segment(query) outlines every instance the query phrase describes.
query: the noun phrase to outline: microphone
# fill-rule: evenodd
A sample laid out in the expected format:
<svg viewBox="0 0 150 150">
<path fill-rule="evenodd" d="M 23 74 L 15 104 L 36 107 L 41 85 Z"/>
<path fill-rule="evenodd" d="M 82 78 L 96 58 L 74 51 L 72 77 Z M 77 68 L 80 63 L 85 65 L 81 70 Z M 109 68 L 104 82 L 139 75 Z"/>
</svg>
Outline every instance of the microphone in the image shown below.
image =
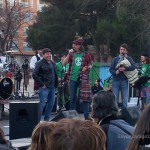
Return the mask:
<svg viewBox="0 0 150 150">
<path fill-rule="evenodd" d="M 70 49 L 69 52 L 69 54 L 74 52 L 74 49 Z"/>
</svg>

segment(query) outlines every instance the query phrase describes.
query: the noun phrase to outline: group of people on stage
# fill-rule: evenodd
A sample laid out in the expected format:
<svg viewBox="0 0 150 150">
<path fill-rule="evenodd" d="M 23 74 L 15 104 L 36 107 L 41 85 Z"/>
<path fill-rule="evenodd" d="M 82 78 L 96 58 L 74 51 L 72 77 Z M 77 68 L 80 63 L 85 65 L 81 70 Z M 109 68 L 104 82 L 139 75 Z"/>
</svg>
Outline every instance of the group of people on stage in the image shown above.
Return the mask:
<svg viewBox="0 0 150 150">
<path fill-rule="evenodd" d="M 81 39 L 77 39 L 73 41 L 72 46 L 73 49 L 69 50 L 69 52 L 67 56 L 62 56 L 61 60 L 59 63 L 55 64 L 52 60 L 52 54 L 50 49 L 49 48 L 45 48 L 39 51 L 43 51 L 38 53 L 41 57 L 40 61 L 38 61 L 36 56 L 33 56 L 30 63 L 30 69 L 32 66 L 33 72 L 33 78 L 37 87 L 39 95 L 40 101 L 40 110 L 42 115 L 43 111 L 43 110 L 46 104 L 46 106 L 44 120 L 48 120 L 50 119 L 50 115 L 55 101 L 55 94 L 57 86 L 58 84 L 58 99 L 59 97 L 58 103 L 60 107 L 63 106 L 63 100 L 68 89 L 64 88 L 63 83 L 64 85 L 67 81 L 69 85 L 70 107 L 71 111 L 76 109 L 76 104 L 78 96 L 79 96 L 83 103 L 83 107 L 84 115 L 85 119 L 91 119 L 89 115 L 90 103 L 92 96 L 89 75 L 90 68 L 92 67 L 92 59 L 90 54 L 84 51 L 83 44 L 83 40 Z"/>
<path fill-rule="evenodd" d="M 31 58 L 30 67 L 33 71 L 33 78 L 35 82 L 34 87 L 34 91 L 38 90 L 40 101 L 40 110 L 42 115 L 44 107 L 45 109 L 45 115 L 44 120 L 49 120 L 52 109 L 55 102 L 55 97 L 56 87 L 58 90 L 58 101 L 59 109 L 61 110 L 65 103 L 65 98 L 70 100 L 70 110 L 76 110 L 76 105 L 78 100 L 83 102 L 83 110 L 85 119 L 92 119 L 89 114 L 90 110 L 90 105 L 94 94 L 103 89 L 100 85 L 100 81 L 98 78 L 95 82 L 95 84 L 92 88 L 90 84 L 89 73 L 92 66 L 92 60 L 91 56 L 88 52 L 84 51 L 83 43 L 83 39 L 77 39 L 72 42 L 72 49 L 69 50 L 67 55 L 62 55 L 60 62 L 56 63 L 52 60 L 52 54 L 50 48 L 42 48 L 38 50 L 38 54 Z M 136 63 L 134 61 L 128 54 L 128 44 L 121 44 L 119 51 L 119 56 L 113 58 L 111 65 L 109 70 L 112 75 L 112 82 L 110 85 L 109 89 L 115 96 L 116 104 L 118 107 L 119 99 L 119 93 L 121 90 L 121 96 L 122 102 L 120 108 L 123 109 L 127 107 L 128 100 L 129 98 L 128 94 L 129 90 L 129 86 L 128 81 L 130 80 L 126 73 L 133 71 L 137 71 Z M 141 61 L 140 76 L 150 76 L 149 58 L 147 54 L 142 54 Z M 142 85 L 141 94 L 141 99 L 145 99 L 146 104 L 150 103 L 150 80 L 146 84 Z M 125 59 L 131 65 L 122 64 Z M 69 88 L 69 99 L 65 93 L 68 93 Z M 68 88 L 65 86 L 68 82 Z M 104 90 L 109 90 L 106 88 L 104 87 Z"/>
</svg>

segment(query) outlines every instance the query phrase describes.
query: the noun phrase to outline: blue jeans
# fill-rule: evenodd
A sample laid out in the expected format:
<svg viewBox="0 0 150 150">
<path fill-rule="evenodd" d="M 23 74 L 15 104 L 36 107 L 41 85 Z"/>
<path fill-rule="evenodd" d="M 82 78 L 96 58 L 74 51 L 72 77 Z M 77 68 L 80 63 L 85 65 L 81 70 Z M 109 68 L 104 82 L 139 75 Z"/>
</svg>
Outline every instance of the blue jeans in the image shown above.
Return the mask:
<svg viewBox="0 0 150 150">
<path fill-rule="evenodd" d="M 121 108 L 123 109 L 127 107 L 128 97 L 128 80 L 126 80 L 120 81 L 122 80 L 116 81 L 116 80 L 112 82 L 112 89 L 115 96 L 117 106 L 118 106 L 119 98 L 119 92 L 121 91 L 122 104 Z"/>
<path fill-rule="evenodd" d="M 83 106 L 84 116 L 86 119 L 89 115 L 89 111 L 90 103 L 89 101 L 83 101 Z"/>
<path fill-rule="evenodd" d="M 51 112 L 53 108 L 55 101 L 55 88 L 39 88 L 39 92 L 40 106 L 40 111 L 42 116 L 43 110 L 46 104 L 46 106 L 44 120 L 47 121 L 49 121 Z M 46 103 L 47 101 L 47 105 Z"/>
<path fill-rule="evenodd" d="M 70 80 L 69 86 L 70 96 L 70 110 L 76 110 L 76 105 L 78 97 L 78 93 L 79 83 L 80 85 L 79 81 Z M 83 104 L 84 117 L 88 117 L 89 115 L 89 104 L 90 106 L 89 101 L 84 101 Z"/>
</svg>

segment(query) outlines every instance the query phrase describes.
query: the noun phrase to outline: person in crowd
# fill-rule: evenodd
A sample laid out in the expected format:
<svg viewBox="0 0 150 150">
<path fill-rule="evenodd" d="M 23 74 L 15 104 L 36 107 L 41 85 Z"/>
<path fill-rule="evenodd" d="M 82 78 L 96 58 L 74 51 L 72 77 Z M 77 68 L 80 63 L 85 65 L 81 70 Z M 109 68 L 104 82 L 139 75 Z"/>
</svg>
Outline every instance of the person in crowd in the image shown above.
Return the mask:
<svg viewBox="0 0 150 150">
<path fill-rule="evenodd" d="M 136 125 L 133 135 L 127 150 L 143 150 L 150 149 L 150 116 L 149 118 L 150 110 L 150 105 L 148 105 L 143 111 Z"/>
<path fill-rule="evenodd" d="M 8 70 L 6 72 L 6 77 L 8 78 L 12 78 L 13 76 L 12 72 Z"/>
<path fill-rule="evenodd" d="M 150 77 L 150 59 L 148 55 L 149 54 L 144 53 L 142 54 L 141 55 L 141 66 L 139 72 L 140 76 L 143 77 Z M 142 105 L 142 109 L 143 109 L 145 104 L 150 104 L 150 80 L 148 80 L 147 83 L 144 84 L 141 89 L 141 95 Z"/>
<path fill-rule="evenodd" d="M 49 150 L 90 150 L 105 150 L 105 144 L 106 138 L 104 133 L 100 127 L 95 123 L 91 121 L 86 120 L 72 119 L 61 119 L 63 120 L 59 120 L 56 127 L 55 128 L 52 132 L 50 138 L 50 148 Z"/>
<path fill-rule="evenodd" d="M 135 70 L 135 63 L 131 57 L 127 55 L 128 51 L 128 45 L 126 44 L 121 44 L 120 47 L 120 51 L 119 49 L 120 53 L 119 56 L 113 58 L 112 62 L 111 63 L 110 69 L 109 70 L 112 75 L 112 90 L 115 96 L 116 101 L 117 105 L 119 101 L 119 93 L 121 90 L 122 104 L 121 109 L 123 109 L 127 107 L 128 97 L 129 97 L 128 90 L 128 79 L 125 75 L 124 72 L 126 71 L 130 71 Z M 120 65 L 118 66 L 119 63 L 124 60 L 125 58 L 128 62 L 129 60 L 130 66 L 126 66 L 124 63 L 124 65 Z"/>
<path fill-rule="evenodd" d="M 28 59 L 25 59 L 23 64 L 22 65 L 23 73 L 24 83 L 24 87 L 27 92 L 27 88 L 29 84 L 30 74 L 30 70 L 29 63 Z"/>
<path fill-rule="evenodd" d="M 0 150 L 14 150 L 15 149 L 12 145 L 10 141 L 5 138 L 4 132 L 0 126 Z"/>
<path fill-rule="evenodd" d="M 97 124 L 102 128 L 106 135 L 106 149 L 109 150 L 125 150 L 127 147 L 130 141 L 132 134 L 134 130 L 134 127 L 131 126 L 126 122 L 118 117 L 118 109 L 116 105 L 115 98 L 114 94 L 112 92 L 104 91 L 99 91 L 98 93 L 94 95 L 94 97 L 93 101 L 91 105 L 92 109 L 92 116 Z"/>
<path fill-rule="evenodd" d="M 44 48 L 43 51 L 43 59 L 38 62 L 37 63 L 34 70 L 33 71 L 33 78 L 38 85 L 39 87 L 39 93 L 38 91 L 40 102 L 40 107 L 41 115 L 42 115 L 44 107 L 46 106 L 45 110 L 45 114 L 44 119 L 45 121 L 49 121 L 51 112 L 55 102 L 55 89 L 57 86 L 57 79 L 56 68 L 56 64 L 52 61 L 51 60 L 51 50 L 48 48 Z M 47 99 L 47 104 L 46 102 Z"/>
<path fill-rule="evenodd" d="M 92 61 L 91 56 L 89 53 L 85 52 L 83 52 L 84 48 L 83 47 L 83 40 L 81 39 L 78 39 L 74 40 L 72 45 L 73 49 L 69 50 L 69 53 L 63 62 L 63 65 L 67 65 L 65 64 L 69 63 L 69 68 L 67 76 L 67 80 L 69 80 L 70 101 L 70 109 L 72 110 L 76 110 L 76 103 L 79 97 L 76 95 L 79 95 L 79 93 L 82 95 L 83 103 L 83 107 L 84 115 L 85 119 L 91 119 L 89 115 L 89 108 L 91 97 L 91 88 L 89 82 L 89 71 L 92 66 Z M 87 93 L 83 96 L 82 94 L 83 93 L 85 93 L 85 87 L 86 89 Z M 85 83 L 86 80 L 86 85 L 82 85 L 83 84 Z M 82 91 L 82 93 L 81 93 L 79 91 L 79 87 L 81 92 Z M 81 86 L 82 86 L 82 88 L 81 90 Z"/>
<path fill-rule="evenodd" d="M 15 76 L 16 82 L 16 87 L 17 91 L 20 90 L 21 82 L 22 78 L 22 74 L 20 70 L 18 70 L 16 74 L 16 78 Z"/>
<path fill-rule="evenodd" d="M 43 58 L 43 53 L 42 52 L 43 48 L 41 47 L 37 50 L 37 54 L 32 57 L 30 61 L 30 69 L 33 70 L 34 70 L 36 63 Z"/>
<path fill-rule="evenodd" d="M 58 102 L 59 110 L 60 112 L 63 107 L 65 103 L 66 100 L 67 102 L 69 94 L 68 92 L 69 92 L 67 87 L 66 82 L 65 80 L 67 71 L 68 71 L 69 66 L 67 63 L 64 67 L 63 65 L 63 63 L 62 65 L 64 58 L 65 60 L 66 55 L 64 54 L 62 54 L 61 60 L 56 64 L 57 68 L 58 84 Z"/>
<path fill-rule="evenodd" d="M 104 79 L 104 84 L 103 88 L 105 91 L 109 91 L 112 92 L 112 76 L 108 77 L 105 81 Z"/>
<path fill-rule="evenodd" d="M 42 121 L 44 122 L 41 122 L 37 125 L 36 126 L 33 131 L 32 133 L 31 142 L 31 146 L 27 149 L 30 150 L 50 150 L 50 138 L 51 134 L 54 129 L 56 125 L 56 122 L 48 122 Z"/>
<path fill-rule="evenodd" d="M 42 52 L 43 48 L 41 47 L 37 50 L 37 54 L 32 57 L 30 61 L 30 69 L 33 71 L 37 62 L 43 58 L 43 53 Z M 38 86 L 34 81 L 34 93 L 35 95 L 39 87 Z"/>
<path fill-rule="evenodd" d="M 93 95 L 97 93 L 99 91 L 104 89 L 100 86 L 100 79 L 97 79 L 96 78 L 95 83 L 92 87 L 92 91 Z"/>
</svg>

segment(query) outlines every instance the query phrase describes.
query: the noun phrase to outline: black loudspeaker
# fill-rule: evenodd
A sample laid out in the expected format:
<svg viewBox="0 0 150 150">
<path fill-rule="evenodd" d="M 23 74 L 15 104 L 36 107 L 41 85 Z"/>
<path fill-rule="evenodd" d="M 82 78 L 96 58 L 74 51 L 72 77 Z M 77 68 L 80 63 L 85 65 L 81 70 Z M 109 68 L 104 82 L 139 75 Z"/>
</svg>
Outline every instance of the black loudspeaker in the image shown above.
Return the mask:
<svg viewBox="0 0 150 150">
<path fill-rule="evenodd" d="M 131 125 L 134 126 L 139 118 L 139 117 L 141 113 L 140 108 L 136 106 L 131 106 L 133 107 L 129 107 L 121 110 L 121 116 L 119 116 Z"/>
<path fill-rule="evenodd" d="M 39 123 L 40 119 L 40 106 L 38 101 L 26 101 L 24 102 L 20 101 L 18 102 L 11 102 L 10 105 L 9 125 L 9 135 L 10 139 L 15 139 L 31 137 L 32 133 L 33 130 L 35 126 Z"/>
<path fill-rule="evenodd" d="M 50 121 L 57 121 L 64 118 L 79 118 L 79 116 L 76 110 L 71 110 L 67 111 L 63 111 L 59 113 L 57 113 L 59 114 L 55 116 L 57 117 L 55 117 Z"/>
<path fill-rule="evenodd" d="M 83 113 L 83 103 L 81 103 L 81 102 L 77 100 L 76 105 L 76 109 L 78 113 Z M 69 110 L 70 108 L 70 100 L 66 102 L 64 106 L 65 106 L 66 110 Z"/>
</svg>

